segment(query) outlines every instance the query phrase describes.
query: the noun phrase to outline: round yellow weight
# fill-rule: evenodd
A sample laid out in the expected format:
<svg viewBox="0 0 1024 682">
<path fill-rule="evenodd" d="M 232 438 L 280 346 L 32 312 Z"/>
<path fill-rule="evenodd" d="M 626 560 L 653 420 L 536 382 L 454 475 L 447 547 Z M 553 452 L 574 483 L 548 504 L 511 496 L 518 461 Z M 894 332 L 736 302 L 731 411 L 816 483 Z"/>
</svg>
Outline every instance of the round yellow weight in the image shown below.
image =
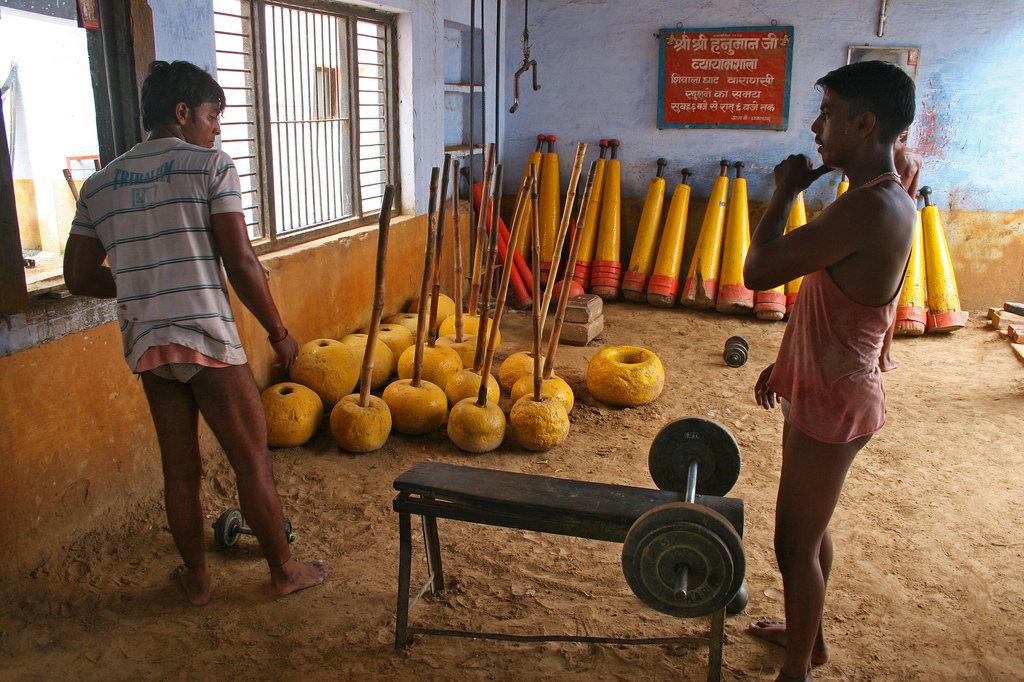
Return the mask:
<svg viewBox="0 0 1024 682">
<path fill-rule="evenodd" d="M 476 336 L 479 329 L 479 315 L 464 314 L 463 316 L 464 336 Z M 455 316 L 453 315 L 443 321 L 438 331 L 438 336 L 446 336 L 455 333 Z M 501 334 L 499 329 L 497 333 L 496 342 L 496 348 L 501 346 Z M 486 333 L 490 333 L 491 318 L 488 318 Z"/>
<path fill-rule="evenodd" d="M 291 381 L 301 384 L 315 391 L 322 401 L 325 410 L 330 410 L 344 396 L 352 392 L 359 377 L 362 356 L 351 347 L 332 339 L 316 339 L 301 346 L 296 359 L 289 371 Z"/>
<path fill-rule="evenodd" d="M 449 347 L 435 346 L 436 347 L 425 346 L 423 350 L 423 363 L 421 378 L 435 384 L 444 390 L 452 377 L 463 368 L 461 359 L 456 351 Z M 397 372 L 399 379 L 411 379 L 413 372 L 413 367 L 415 356 L 415 347 L 413 346 L 404 351 L 398 362 Z"/>
<path fill-rule="evenodd" d="M 520 351 L 509 356 L 503 361 L 499 369 L 498 377 L 501 387 L 507 391 L 511 392 L 512 388 L 521 377 L 525 375 L 533 375 L 534 369 L 534 357 L 532 351 Z M 541 365 L 543 365 L 545 357 L 541 355 Z"/>
<path fill-rule="evenodd" d="M 453 407 L 463 399 L 468 398 L 478 399 L 481 376 L 470 368 L 460 370 L 454 375 L 445 388 L 445 393 L 448 399 L 449 406 Z M 496 404 L 500 401 L 500 390 L 496 379 L 491 375 L 488 380 L 487 393 L 487 400 Z"/>
<path fill-rule="evenodd" d="M 454 333 L 449 335 L 440 337 L 436 340 L 435 345 L 450 347 L 458 353 L 462 361 L 464 368 L 470 368 L 474 367 L 477 337 L 464 335 L 464 340 L 461 342 L 456 341 L 456 336 Z"/>
<path fill-rule="evenodd" d="M 373 368 L 371 378 L 371 389 L 376 390 L 384 386 L 394 373 L 397 365 L 397 360 L 390 348 L 384 341 L 379 338 L 376 341 L 373 359 Z M 350 334 L 342 338 L 341 342 L 357 350 L 361 356 L 365 354 L 365 348 L 368 335 L 361 334 Z"/>
<path fill-rule="evenodd" d="M 541 395 L 557 398 L 562 404 L 567 414 L 571 412 L 574 405 L 574 395 L 570 386 L 561 378 L 554 376 L 552 378 L 543 380 L 541 390 Z M 511 393 L 511 398 L 514 404 L 524 396 L 533 396 L 534 388 L 534 379 L 532 375 L 525 375 L 519 379 L 513 387 Z"/>
<path fill-rule="evenodd" d="M 410 379 L 400 379 L 389 384 L 383 391 L 382 398 L 389 408 L 391 413 L 393 428 L 401 433 L 412 435 L 422 435 L 436 430 L 444 421 L 447 415 L 447 399 L 443 391 L 437 385 L 427 381 L 421 381 L 420 387 L 412 387 Z"/>
<path fill-rule="evenodd" d="M 569 419 L 562 403 L 555 397 L 543 396 L 541 401 L 535 402 L 532 395 L 525 395 L 516 402 L 511 411 L 509 419 L 513 434 L 522 446 L 531 451 L 546 451 L 564 441 L 569 429 Z"/>
<path fill-rule="evenodd" d="M 451 316 L 454 316 L 456 311 L 456 305 L 452 298 L 440 293 L 438 299 L 437 315 L 434 327 L 435 331 L 440 326 L 441 322 Z M 406 311 L 408 313 L 417 313 L 419 309 L 419 299 L 418 297 L 411 302 Z M 430 303 L 430 299 L 428 296 L 428 307 Z M 429 306 L 427 312 L 429 317 Z"/>
<path fill-rule="evenodd" d="M 397 360 L 405 349 L 414 344 L 415 340 L 414 333 L 407 327 L 397 324 L 381 324 L 378 328 L 378 339 L 384 342 L 391 350 L 394 356 L 397 367 Z M 360 330 L 360 334 L 368 334 L 368 328 L 364 328 Z"/>
<path fill-rule="evenodd" d="M 630 346 L 606 348 L 595 354 L 588 365 L 587 376 L 587 386 L 592 395 L 600 401 L 613 406 L 638 406 L 653 402 L 661 393 L 664 386 L 664 369 L 660 360 L 652 351 Z"/>
<path fill-rule="evenodd" d="M 341 399 L 331 412 L 330 421 L 332 435 L 341 448 L 350 452 L 370 452 L 379 449 L 386 442 L 392 427 L 392 420 L 389 406 L 380 398 L 370 395 L 368 407 L 359 406 L 359 394 L 350 394 Z"/>
<path fill-rule="evenodd" d="M 383 320 L 384 323 L 390 325 L 400 325 L 406 327 L 412 334 L 415 340 L 418 324 L 418 314 L 404 313 L 399 313 L 388 317 Z"/>
<path fill-rule="evenodd" d="M 455 405 L 450 414 L 447 429 L 449 437 L 456 446 L 465 451 L 475 453 L 489 452 L 497 448 L 503 441 L 506 428 L 506 422 L 504 414 L 498 405 L 488 400 L 482 408 L 476 404 L 476 398 L 466 398 Z"/>
<path fill-rule="evenodd" d="M 270 387 L 260 394 L 266 415 L 268 435 L 268 445 L 272 447 L 294 447 L 304 444 L 314 435 L 323 418 L 323 403 L 319 396 L 311 389 L 298 383 L 284 382 Z"/>
</svg>

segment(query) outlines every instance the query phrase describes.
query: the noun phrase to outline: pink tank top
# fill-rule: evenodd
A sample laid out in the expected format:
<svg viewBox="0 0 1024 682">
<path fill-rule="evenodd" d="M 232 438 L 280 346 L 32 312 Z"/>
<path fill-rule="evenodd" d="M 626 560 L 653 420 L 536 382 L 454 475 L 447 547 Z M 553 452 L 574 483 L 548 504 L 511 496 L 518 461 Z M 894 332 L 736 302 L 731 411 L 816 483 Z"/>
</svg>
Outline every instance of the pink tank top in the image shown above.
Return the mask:
<svg viewBox="0 0 1024 682">
<path fill-rule="evenodd" d="M 789 420 L 803 432 L 825 443 L 841 444 L 880 430 L 884 424 L 885 402 L 882 374 L 878 366 L 879 356 L 885 334 L 894 319 L 898 295 L 889 303 L 880 307 L 865 306 L 849 299 L 835 283 L 828 271 L 823 269 L 804 277 L 768 386 L 791 403 Z"/>
<path fill-rule="evenodd" d="M 836 284 L 826 268 L 804 277 L 768 385 L 777 394 L 791 402 L 789 418 L 792 424 L 811 437 L 829 444 L 843 444 L 880 430 L 885 422 L 885 398 L 882 375 L 877 363 L 886 332 L 894 321 L 900 290 L 883 306 L 867 306 L 851 300 Z"/>
</svg>

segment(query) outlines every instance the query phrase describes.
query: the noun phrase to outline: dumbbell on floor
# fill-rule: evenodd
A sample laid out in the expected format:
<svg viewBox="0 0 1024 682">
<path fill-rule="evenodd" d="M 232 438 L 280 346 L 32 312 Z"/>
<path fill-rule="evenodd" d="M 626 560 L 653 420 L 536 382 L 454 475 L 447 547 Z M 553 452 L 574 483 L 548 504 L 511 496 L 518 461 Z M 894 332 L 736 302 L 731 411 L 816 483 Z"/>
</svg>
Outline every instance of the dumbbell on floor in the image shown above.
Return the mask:
<svg viewBox="0 0 1024 682">
<path fill-rule="evenodd" d="M 235 507 L 224 512 L 213 525 L 215 543 L 222 548 L 229 548 L 236 545 L 240 536 L 245 535 L 255 536 L 255 534 L 245 523 L 241 511 Z M 287 542 L 291 544 L 298 539 L 298 535 L 293 532 L 290 522 L 285 518 L 284 523 Z"/>
</svg>

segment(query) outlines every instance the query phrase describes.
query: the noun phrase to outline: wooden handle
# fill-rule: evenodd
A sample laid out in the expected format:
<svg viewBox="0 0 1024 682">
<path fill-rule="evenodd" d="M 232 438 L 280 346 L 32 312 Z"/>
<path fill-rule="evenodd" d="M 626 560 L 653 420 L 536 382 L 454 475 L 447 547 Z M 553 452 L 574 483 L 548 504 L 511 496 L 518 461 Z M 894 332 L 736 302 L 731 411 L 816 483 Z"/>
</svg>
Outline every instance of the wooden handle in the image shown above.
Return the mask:
<svg viewBox="0 0 1024 682">
<path fill-rule="evenodd" d="M 532 314 L 533 327 L 534 383 L 534 400 L 537 402 L 541 401 L 542 373 L 542 365 L 540 348 L 542 332 L 540 307 L 537 302 L 541 299 L 539 270 L 540 258 L 539 201 L 538 185 L 539 169 L 537 164 L 531 164 L 530 171 L 534 181 L 534 185 L 531 192 L 532 211 L 531 222 L 532 255 L 534 266 L 538 271 L 534 273 L 533 282 L 533 294 L 534 304 Z"/>
<path fill-rule="evenodd" d="M 428 329 L 428 345 L 434 348 L 437 336 L 437 320 L 438 302 L 440 295 L 440 268 L 442 253 L 445 218 L 449 179 L 449 172 L 452 157 L 451 153 L 444 153 L 439 201 L 438 221 L 434 259 L 433 278 Z M 424 304 L 422 299 L 420 305 Z"/>
<path fill-rule="evenodd" d="M 554 285 L 557 281 L 557 272 L 563 246 L 571 219 L 572 208 L 587 146 L 586 143 L 580 142 L 577 147 L 577 151 L 573 167 L 561 220 L 556 237 L 548 279 L 544 294 L 541 315 L 541 326 L 542 330 L 546 319 L 547 312 L 553 293 Z"/>
<path fill-rule="evenodd" d="M 464 331 L 463 324 L 463 284 L 462 280 L 463 274 L 461 224 L 461 211 L 460 184 L 458 180 L 460 173 L 460 161 L 456 158 L 452 163 L 452 175 L 456 180 L 453 186 L 453 199 L 454 207 L 453 212 L 454 226 L 454 263 L 456 311 L 455 316 L 455 329 L 456 341 L 460 343 L 464 341 L 463 335 Z"/>
<path fill-rule="evenodd" d="M 490 232 L 489 246 L 483 275 L 478 292 L 478 324 L 477 345 L 474 360 L 474 371 L 480 372 L 483 363 L 487 341 L 487 322 L 489 314 L 490 294 L 493 282 L 493 276 L 494 264 L 497 256 L 498 224 L 499 217 L 497 208 L 500 204 L 502 193 L 502 186 L 503 166 L 499 164 L 495 167 L 493 177 L 493 189 L 490 204 L 493 208 L 490 212 L 492 222 Z"/>
<path fill-rule="evenodd" d="M 374 365 L 374 351 L 378 334 L 379 324 L 384 305 L 385 267 L 386 263 L 391 211 L 395 189 L 393 185 L 386 185 L 384 192 L 378 225 L 378 238 L 375 283 L 375 292 L 371 317 L 367 333 L 366 345 L 361 372 L 359 405 L 364 408 L 369 406 L 372 373 Z"/>
<path fill-rule="evenodd" d="M 496 347 L 500 324 L 507 297 L 507 292 L 511 276 L 514 271 L 513 260 L 514 253 L 512 249 L 507 249 L 498 290 L 498 294 L 494 315 L 487 338 L 487 351 L 481 370 L 480 387 L 477 404 L 480 408 L 486 405 L 488 380 Z M 523 182 L 517 197 L 517 203 L 515 208 L 512 229 L 509 240 L 512 244 L 517 240 L 522 228 L 526 202 L 532 188 L 533 178 L 528 176 Z"/>
<path fill-rule="evenodd" d="M 472 278 L 469 305 L 470 314 L 476 311 L 478 304 L 482 266 L 485 255 L 484 246 L 487 236 L 487 220 L 489 205 L 487 199 L 491 189 L 495 159 L 494 154 L 494 144 L 490 143 L 487 149 L 484 172 L 484 179 L 482 187 L 482 195 L 477 215 L 477 226 L 475 250 L 471 273 Z M 474 188 L 470 186 L 470 197 L 472 198 Z"/>
<path fill-rule="evenodd" d="M 433 167 L 431 174 L 428 213 L 428 225 L 423 275 L 420 293 L 420 304 L 418 308 L 417 327 L 412 380 L 411 385 L 418 388 L 421 383 L 426 328 L 427 306 L 423 304 L 428 295 L 431 281 L 436 235 L 436 207 L 438 188 L 439 168 Z"/>
<path fill-rule="evenodd" d="M 544 369 L 544 379 L 550 379 L 552 375 L 554 359 L 563 323 L 565 310 L 569 296 L 571 279 L 573 275 L 581 241 L 578 230 L 573 237 L 570 248 L 570 254 L 564 284 L 561 290 L 554 323 L 552 328 Z M 597 172 L 597 162 L 594 161 L 588 174 L 586 187 L 583 195 L 578 222 L 585 220 Z"/>
</svg>

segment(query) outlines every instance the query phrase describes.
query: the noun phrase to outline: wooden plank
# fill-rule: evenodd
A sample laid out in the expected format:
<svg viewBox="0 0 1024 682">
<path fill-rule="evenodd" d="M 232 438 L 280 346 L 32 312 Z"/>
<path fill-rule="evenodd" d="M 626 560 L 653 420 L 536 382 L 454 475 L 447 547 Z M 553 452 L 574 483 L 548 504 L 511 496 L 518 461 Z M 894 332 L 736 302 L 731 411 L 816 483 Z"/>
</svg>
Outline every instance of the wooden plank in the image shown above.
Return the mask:
<svg viewBox="0 0 1024 682">
<path fill-rule="evenodd" d="M 644 513 L 663 504 L 684 501 L 684 493 L 565 479 L 431 462 L 419 462 L 395 479 L 394 488 L 400 492 L 434 498 L 438 502 L 426 502 L 445 509 L 436 515 L 466 521 L 617 541 L 621 541 L 629 527 Z M 698 495 L 695 501 L 720 513 L 743 535 L 743 502 L 739 499 Z M 396 512 L 400 504 L 396 498 Z M 413 513 L 426 513 L 409 509 Z"/>
<path fill-rule="evenodd" d="M 13 178 L 13 171 L 6 134 L 6 125 L 0 110 L 0 314 L 10 314 L 24 312 L 28 307 L 27 281 L 25 277 L 19 224 L 17 216 Z"/>
</svg>

